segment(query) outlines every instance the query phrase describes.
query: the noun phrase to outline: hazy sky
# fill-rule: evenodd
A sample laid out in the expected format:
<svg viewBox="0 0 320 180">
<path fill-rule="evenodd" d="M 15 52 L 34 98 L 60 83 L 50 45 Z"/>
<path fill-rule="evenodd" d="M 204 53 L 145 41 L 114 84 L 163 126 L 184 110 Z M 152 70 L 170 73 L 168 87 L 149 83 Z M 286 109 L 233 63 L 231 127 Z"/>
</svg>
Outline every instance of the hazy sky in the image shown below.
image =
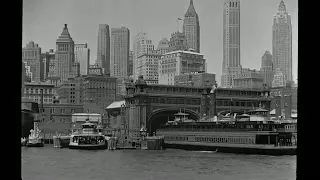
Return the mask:
<svg viewBox="0 0 320 180">
<path fill-rule="evenodd" d="M 177 31 L 177 17 L 183 17 L 189 5 L 189 0 L 23 0 L 23 47 L 31 40 L 38 44 L 42 48 L 42 52 L 46 52 L 51 48 L 55 49 L 55 42 L 62 31 L 64 24 L 68 24 L 68 29 L 75 43 L 87 43 L 91 51 L 90 63 L 92 63 L 96 60 L 98 24 L 108 24 L 111 28 L 124 26 L 130 29 L 130 50 L 133 50 L 133 38 L 140 31 L 146 32 L 156 48 L 158 43 L 163 37 L 170 38 L 171 33 Z M 272 32 L 273 16 L 277 11 L 280 0 L 241 0 L 241 65 L 246 68 L 260 69 L 261 57 L 267 49 L 272 53 Z M 216 74 L 218 83 L 220 84 L 223 55 L 223 4 L 224 0 L 193 0 L 196 11 L 199 15 L 200 27 L 200 53 L 204 54 L 208 64 L 208 72 Z M 284 0 L 288 12 L 291 16 L 292 28 L 293 32 L 292 36 L 293 58 L 293 80 L 297 79 L 298 43 L 298 0 Z"/>
</svg>

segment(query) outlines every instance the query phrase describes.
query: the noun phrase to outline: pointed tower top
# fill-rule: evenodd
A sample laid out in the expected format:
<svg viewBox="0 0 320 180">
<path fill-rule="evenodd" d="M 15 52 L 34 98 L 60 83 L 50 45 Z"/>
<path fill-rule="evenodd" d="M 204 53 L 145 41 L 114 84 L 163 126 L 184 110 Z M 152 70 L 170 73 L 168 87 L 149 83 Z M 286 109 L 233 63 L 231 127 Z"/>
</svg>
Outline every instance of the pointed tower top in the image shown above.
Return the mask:
<svg viewBox="0 0 320 180">
<path fill-rule="evenodd" d="M 281 0 L 279 5 L 278 10 L 279 11 L 285 12 L 286 11 L 286 7 L 283 0 Z"/>
<path fill-rule="evenodd" d="M 185 15 L 185 17 L 188 16 L 197 16 L 197 14 L 193 5 L 193 0 L 190 0 L 190 2 L 189 6 Z"/>
<path fill-rule="evenodd" d="M 58 38 L 56 42 L 73 42 L 73 41 L 67 27 L 67 24 L 64 24 L 64 26 L 63 30 L 61 34 Z"/>
</svg>

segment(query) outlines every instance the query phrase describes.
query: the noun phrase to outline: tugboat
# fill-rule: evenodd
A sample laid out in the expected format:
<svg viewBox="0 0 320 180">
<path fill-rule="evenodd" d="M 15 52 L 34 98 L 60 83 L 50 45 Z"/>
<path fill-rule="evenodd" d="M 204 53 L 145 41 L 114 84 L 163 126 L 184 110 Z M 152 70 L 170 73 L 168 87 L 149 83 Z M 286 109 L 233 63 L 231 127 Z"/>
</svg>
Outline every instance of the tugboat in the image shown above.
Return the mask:
<svg viewBox="0 0 320 180">
<path fill-rule="evenodd" d="M 87 120 L 88 121 L 80 126 L 82 126 L 82 130 L 74 132 L 71 136 L 69 145 L 69 149 L 88 149 L 86 150 L 95 149 L 107 149 L 107 142 L 104 135 L 102 135 L 102 133 L 98 131 L 97 127 L 95 124 L 91 123 Z"/>
<path fill-rule="evenodd" d="M 34 124 L 34 129 L 31 129 L 30 132 L 31 133 L 28 138 L 26 145 L 28 147 L 43 147 L 44 145 L 44 140 L 42 136 L 41 135 L 41 130 L 39 130 L 38 125 L 37 127 L 35 122 Z"/>
</svg>

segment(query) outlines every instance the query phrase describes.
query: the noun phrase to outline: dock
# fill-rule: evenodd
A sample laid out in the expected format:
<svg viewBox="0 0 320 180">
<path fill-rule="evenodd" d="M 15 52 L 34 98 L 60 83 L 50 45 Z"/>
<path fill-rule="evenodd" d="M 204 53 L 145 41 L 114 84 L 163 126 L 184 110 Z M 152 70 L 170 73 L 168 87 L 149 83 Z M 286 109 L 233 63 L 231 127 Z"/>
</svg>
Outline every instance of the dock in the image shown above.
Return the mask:
<svg viewBox="0 0 320 180">
<path fill-rule="evenodd" d="M 145 137 L 146 144 L 146 148 L 144 149 L 149 150 L 160 150 L 164 149 L 164 136 L 151 136 L 149 137 Z"/>
<path fill-rule="evenodd" d="M 53 136 L 53 143 L 55 148 L 65 148 L 69 147 L 70 140 L 71 136 Z"/>
</svg>

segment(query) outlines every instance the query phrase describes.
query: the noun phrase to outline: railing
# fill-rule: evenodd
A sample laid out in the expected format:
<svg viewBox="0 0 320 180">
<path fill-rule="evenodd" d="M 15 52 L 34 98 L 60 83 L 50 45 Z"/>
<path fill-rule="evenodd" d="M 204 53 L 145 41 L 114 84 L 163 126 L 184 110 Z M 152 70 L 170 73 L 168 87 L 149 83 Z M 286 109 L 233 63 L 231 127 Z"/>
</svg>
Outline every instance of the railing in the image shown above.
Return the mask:
<svg viewBox="0 0 320 180">
<path fill-rule="evenodd" d="M 267 129 L 260 129 L 256 128 L 248 129 L 238 129 L 226 128 L 222 129 L 217 128 L 215 129 L 211 129 L 191 128 L 167 128 L 163 129 L 158 129 L 158 131 L 170 132 L 171 131 L 188 132 L 186 131 L 201 132 L 259 132 L 276 132 L 278 131 Z"/>
</svg>

